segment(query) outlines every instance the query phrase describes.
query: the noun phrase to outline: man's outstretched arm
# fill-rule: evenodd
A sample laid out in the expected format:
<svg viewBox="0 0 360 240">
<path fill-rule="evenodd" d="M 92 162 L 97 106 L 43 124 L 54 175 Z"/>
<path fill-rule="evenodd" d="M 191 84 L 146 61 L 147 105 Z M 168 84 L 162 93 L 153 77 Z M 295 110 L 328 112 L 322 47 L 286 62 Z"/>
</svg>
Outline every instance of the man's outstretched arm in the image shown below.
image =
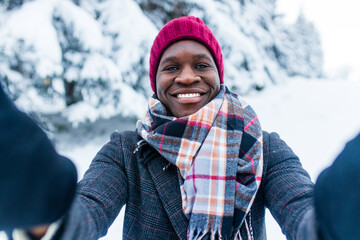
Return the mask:
<svg viewBox="0 0 360 240">
<path fill-rule="evenodd" d="M 346 145 L 344 149 L 329 168 L 326 169 L 321 173 L 316 182 L 315 189 L 315 204 L 316 218 L 319 225 L 319 234 L 322 240 L 356 240 L 360 239 L 360 134 L 349 142 Z"/>
<path fill-rule="evenodd" d="M 15 228 L 28 229 L 32 229 L 39 230 L 44 229 L 50 224 L 55 222 L 63 216 L 69 208 L 74 197 L 77 180 L 77 173 L 74 164 L 68 159 L 58 154 L 51 142 L 46 135 L 34 121 L 26 114 L 18 109 L 6 95 L 0 83 L 0 194 L 0 230 L 10 231 Z M 34 231 L 35 234 L 40 234 L 40 232 Z"/>
</svg>

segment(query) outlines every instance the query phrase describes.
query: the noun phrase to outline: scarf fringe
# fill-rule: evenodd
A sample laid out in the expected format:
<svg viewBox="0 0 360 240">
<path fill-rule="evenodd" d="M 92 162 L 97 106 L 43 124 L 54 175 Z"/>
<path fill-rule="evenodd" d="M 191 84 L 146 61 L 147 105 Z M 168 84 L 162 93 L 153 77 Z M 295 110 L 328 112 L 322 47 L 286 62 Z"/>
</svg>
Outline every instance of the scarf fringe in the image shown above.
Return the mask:
<svg viewBox="0 0 360 240">
<path fill-rule="evenodd" d="M 229 236 L 222 236 L 220 230 L 221 229 L 216 229 L 216 230 L 211 232 L 207 230 L 199 230 L 199 227 L 195 227 L 197 228 L 190 228 L 189 231 L 188 235 L 188 239 L 197 240 L 229 240 L 232 238 Z"/>
</svg>

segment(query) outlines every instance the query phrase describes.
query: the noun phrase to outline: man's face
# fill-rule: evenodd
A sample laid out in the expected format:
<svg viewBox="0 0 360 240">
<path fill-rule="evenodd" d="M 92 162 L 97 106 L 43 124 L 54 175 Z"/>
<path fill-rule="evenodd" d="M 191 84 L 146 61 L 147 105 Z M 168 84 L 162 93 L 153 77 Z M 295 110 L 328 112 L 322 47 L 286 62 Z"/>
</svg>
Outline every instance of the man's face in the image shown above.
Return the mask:
<svg viewBox="0 0 360 240">
<path fill-rule="evenodd" d="M 218 93 L 220 89 L 220 80 L 217 68 L 210 51 L 203 45 L 195 41 L 189 40 L 183 40 L 173 44 L 165 50 L 160 60 L 156 76 L 156 91 L 159 99 L 171 112 L 176 117 L 181 117 L 193 114 L 213 99 Z"/>
</svg>

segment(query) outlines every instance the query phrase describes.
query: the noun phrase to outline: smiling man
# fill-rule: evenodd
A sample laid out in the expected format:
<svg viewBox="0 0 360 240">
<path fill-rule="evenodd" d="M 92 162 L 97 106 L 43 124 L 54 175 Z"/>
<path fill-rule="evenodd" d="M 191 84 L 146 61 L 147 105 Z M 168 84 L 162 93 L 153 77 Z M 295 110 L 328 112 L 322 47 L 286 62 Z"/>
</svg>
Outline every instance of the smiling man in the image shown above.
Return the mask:
<svg viewBox="0 0 360 240">
<path fill-rule="evenodd" d="M 165 50 L 160 60 L 156 76 L 156 91 L 159 99 L 171 112 L 175 117 L 183 117 L 194 113 L 211 101 L 218 93 L 220 89 L 220 77 L 215 63 L 209 50 L 203 45 L 198 42 L 191 40 L 184 40 L 175 43 Z"/>
<path fill-rule="evenodd" d="M 154 41 L 151 51 L 149 75 L 152 89 L 155 93 L 149 100 L 148 109 L 143 119 L 138 121 L 135 131 L 116 132 L 112 134 L 110 142 L 105 145 L 94 158 L 88 170 L 78 185 L 78 191 L 72 206 L 52 228 L 57 239 L 97 239 L 104 235 L 122 208 L 126 204 L 122 239 L 266 239 L 265 222 L 265 207 L 268 207 L 280 225 L 288 239 L 304 238 L 310 240 L 316 230 L 313 202 L 313 191 L 314 185 L 295 154 L 277 134 L 262 131 L 258 117 L 250 105 L 228 89 L 224 83 L 224 69 L 221 49 L 214 35 L 201 19 L 193 17 L 182 17 L 173 20 L 163 27 Z M 33 229 L 37 236 L 43 235 L 47 228 Z"/>
</svg>

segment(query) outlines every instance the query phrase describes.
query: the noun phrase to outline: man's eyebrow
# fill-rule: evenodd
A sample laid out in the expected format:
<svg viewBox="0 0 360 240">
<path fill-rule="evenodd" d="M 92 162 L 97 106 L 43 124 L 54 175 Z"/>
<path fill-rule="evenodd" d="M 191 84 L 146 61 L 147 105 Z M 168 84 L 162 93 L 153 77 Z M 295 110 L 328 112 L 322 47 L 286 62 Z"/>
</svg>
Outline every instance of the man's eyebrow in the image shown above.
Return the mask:
<svg viewBox="0 0 360 240">
<path fill-rule="evenodd" d="M 169 56 L 171 57 L 167 57 L 160 62 L 159 65 L 160 66 L 168 62 L 175 61 L 177 58 L 173 56 Z"/>
<path fill-rule="evenodd" d="M 166 64 L 168 62 L 176 61 L 177 59 L 177 57 L 175 56 L 169 56 L 162 60 L 159 64 L 159 66 Z M 195 59 L 207 59 L 209 61 L 213 61 L 213 60 L 209 55 L 205 54 L 197 54 L 192 57 Z"/>
<path fill-rule="evenodd" d="M 194 59 L 202 59 L 202 58 L 206 59 L 210 61 L 213 61 L 211 57 L 206 54 L 198 54 L 194 56 Z"/>
</svg>

